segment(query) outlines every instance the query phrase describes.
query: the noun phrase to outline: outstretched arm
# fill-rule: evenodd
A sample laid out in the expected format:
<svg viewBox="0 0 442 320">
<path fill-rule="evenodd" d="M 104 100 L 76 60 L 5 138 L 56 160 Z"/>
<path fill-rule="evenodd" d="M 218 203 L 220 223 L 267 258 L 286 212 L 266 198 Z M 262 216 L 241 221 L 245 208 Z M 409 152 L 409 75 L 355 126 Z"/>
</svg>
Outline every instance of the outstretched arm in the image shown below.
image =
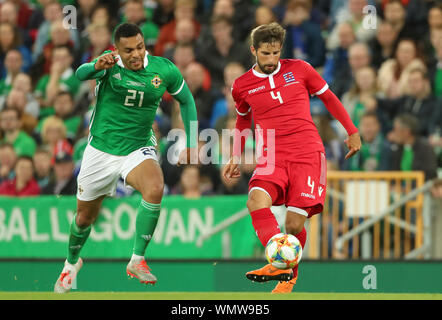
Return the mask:
<svg viewBox="0 0 442 320">
<path fill-rule="evenodd" d="M 191 149 L 197 148 L 197 136 L 198 132 L 197 121 L 197 115 L 195 103 L 192 95 L 190 90 L 184 80 L 182 86 L 182 87 L 178 93 L 172 95 L 179 103 L 182 118 L 186 134 L 186 148 L 179 158 L 178 165 L 191 162 L 192 163 L 194 161 L 190 161 L 191 153 Z"/>
<path fill-rule="evenodd" d="M 343 125 L 347 132 L 349 137 L 345 141 L 349 149 L 349 151 L 345 157 L 345 159 L 352 157 L 355 153 L 359 151 L 361 147 L 361 142 L 358 130 L 354 125 L 350 117 L 342 104 L 335 94 L 328 88 L 324 93 L 317 95 L 323 102 L 327 109 L 335 119 L 336 119 Z"/>
<path fill-rule="evenodd" d="M 222 175 L 227 182 L 232 178 L 238 178 L 241 174 L 238 166 L 240 162 L 241 156 L 245 146 L 245 142 L 246 142 L 251 132 L 250 127 L 251 127 L 252 117 L 250 111 L 245 114 L 240 114 L 237 110 L 237 117 L 235 130 L 234 134 L 233 149 L 232 157 L 230 158 L 228 163 L 224 166 Z"/>
<path fill-rule="evenodd" d="M 342 124 L 346 130 L 349 136 L 345 141 L 349 149 L 345 159 L 352 157 L 355 153 L 359 151 L 361 147 L 361 141 L 359 135 L 358 130 L 354 125 L 347 112 L 342 104 L 333 92 L 329 89 L 328 85 L 315 69 L 309 63 L 304 63 L 304 70 L 306 74 L 306 82 L 309 93 L 317 96 L 321 99 L 332 116 Z"/>
<path fill-rule="evenodd" d="M 238 166 L 240 162 L 242 152 L 243 152 L 246 142 L 251 132 L 250 127 L 251 127 L 252 119 L 251 107 L 242 99 L 235 81 L 232 86 L 232 96 L 235 102 L 235 107 L 237 114 L 236 124 L 234 134 L 233 147 L 233 151 L 232 156 L 224 167 L 222 175 L 224 179 L 228 181 L 232 178 L 238 178 L 241 174 Z"/>
<path fill-rule="evenodd" d="M 192 94 L 190 90 L 185 82 L 183 82 L 183 86 L 180 92 L 172 96 L 179 102 L 181 114 L 186 134 L 187 140 L 187 148 L 195 148 L 197 145 L 197 139 L 196 135 L 198 133 L 191 130 L 192 126 L 191 127 L 192 121 L 195 125 L 197 121 L 197 115 L 195 103 Z"/>
</svg>

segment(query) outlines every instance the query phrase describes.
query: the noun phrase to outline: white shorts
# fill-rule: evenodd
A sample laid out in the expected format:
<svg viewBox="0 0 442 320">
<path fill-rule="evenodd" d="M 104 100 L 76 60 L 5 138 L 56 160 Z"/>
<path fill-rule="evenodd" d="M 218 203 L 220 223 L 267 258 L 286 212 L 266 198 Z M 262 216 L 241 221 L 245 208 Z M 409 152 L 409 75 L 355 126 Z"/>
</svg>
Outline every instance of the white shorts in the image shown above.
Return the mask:
<svg viewBox="0 0 442 320">
<path fill-rule="evenodd" d="M 101 196 L 105 195 L 114 196 L 118 180 L 122 177 L 126 186 L 126 178 L 129 173 L 144 160 L 151 159 L 158 161 L 157 155 L 155 147 L 143 147 L 134 151 L 126 156 L 118 156 L 103 152 L 95 148 L 88 144 L 85 149 L 82 160 L 80 171 L 77 178 L 77 199 L 84 201 L 91 201 L 96 199 Z"/>
</svg>

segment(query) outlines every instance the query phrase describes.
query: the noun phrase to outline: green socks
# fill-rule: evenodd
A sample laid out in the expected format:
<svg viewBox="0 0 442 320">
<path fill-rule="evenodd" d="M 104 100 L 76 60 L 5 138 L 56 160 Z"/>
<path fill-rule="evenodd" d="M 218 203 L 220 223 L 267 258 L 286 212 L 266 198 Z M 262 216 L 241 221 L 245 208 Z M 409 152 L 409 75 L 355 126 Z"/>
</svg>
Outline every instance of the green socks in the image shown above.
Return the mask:
<svg viewBox="0 0 442 320">
<path fill-rule="evenodd" d="M 149 203 L 142 199 L 138 209 L 136 219 L 135 238 L 133 252 L 135 255 L 144 256 L 146 248 L 152 237 L 159 218 L 161 204 L 155 204 Z M 81 249 L 88 238 L 92 227 L 91 225 L 87 227 L 83 228 L 78 227 L 76 223 L 76 213 L 70 227 L 70 232 L 68 253 L 68 257 L 67 259 L 68 263 L 73 264 L 77 263 Z"/>
<path fill-rule="evenodd" d="M 75 214 L 72 222 L 70 228 L 70 232 L 68 252 L 68 257 L 67 259 L 68 263 L 73 264 L 77 263 L 81 249 L 89 236 L 91 229 L 91 225 L 87 227 L 83 228 L 78 227 L 76 223 L 76 214 Z"/>
<path fill-rule="evenodd" d="M 146 248 L 152 237 L 159 217 L 161 204 L 155 204 L 149 203 L 142 199 L 139 207 L 138 208 L 136 219 L 136 223 L 135 238 L 133 250 L 133 254 L 140 256 L 144 256 Z"/>
</svg>

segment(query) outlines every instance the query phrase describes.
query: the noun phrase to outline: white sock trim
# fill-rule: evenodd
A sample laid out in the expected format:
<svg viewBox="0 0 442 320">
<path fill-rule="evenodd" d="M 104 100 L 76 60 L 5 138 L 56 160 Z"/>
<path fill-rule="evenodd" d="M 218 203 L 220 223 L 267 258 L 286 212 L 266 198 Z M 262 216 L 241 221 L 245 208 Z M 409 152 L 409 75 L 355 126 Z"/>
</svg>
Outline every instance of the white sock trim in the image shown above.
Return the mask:
<svg viewBox="0 0 442 320">
<path fill-rule="evenodd" d="M 152 211 L 159 211 L 161 207 L 161 204 L 154 204 L 146 202 L 144 199 L 142 199 L 141 204 L 143 207 Z"/>
<path fill-rule="evenodd" d="M 286 208 L 288 209 L 287 210 L 292 212 L 297 213 L 304 216 L 308 217 L 308 215 L 307 211 L 304 210 L 300 208 L 290 206 Z"/>
<path fill-rule="evenodd" d="M 140 261 L 144 260 L 144 256 L 136 255 L 137 254 L 132 254 L 131 261 Z"/>
</svg>

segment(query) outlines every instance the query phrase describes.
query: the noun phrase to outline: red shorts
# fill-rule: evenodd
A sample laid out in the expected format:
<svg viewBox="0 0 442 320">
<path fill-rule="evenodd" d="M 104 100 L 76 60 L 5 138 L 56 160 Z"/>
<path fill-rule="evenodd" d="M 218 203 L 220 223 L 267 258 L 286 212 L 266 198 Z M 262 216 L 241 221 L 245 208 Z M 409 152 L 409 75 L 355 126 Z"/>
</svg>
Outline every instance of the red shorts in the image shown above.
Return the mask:
<svg viewBox="0 0 442 320">
<path fill-rule="evenodd" d="M 276 165 L 272 174 L 268 174 L 269 169 L 263 165 L 258 164 L 249 183 L 249 193 L 254 189 L 259 189 L 265 191 L 272 199 L 273 205 L 280 205 L 285 204 L 288 210 L 294 211 L 305 215 L 309 218 L 313 215 L 322 212 L 325 199 L 326 189 L 326 158 L 324 152 L 316 152 L 299 156 L 295 159 L 289 160 L 276 161 Z"/>
</svg>

